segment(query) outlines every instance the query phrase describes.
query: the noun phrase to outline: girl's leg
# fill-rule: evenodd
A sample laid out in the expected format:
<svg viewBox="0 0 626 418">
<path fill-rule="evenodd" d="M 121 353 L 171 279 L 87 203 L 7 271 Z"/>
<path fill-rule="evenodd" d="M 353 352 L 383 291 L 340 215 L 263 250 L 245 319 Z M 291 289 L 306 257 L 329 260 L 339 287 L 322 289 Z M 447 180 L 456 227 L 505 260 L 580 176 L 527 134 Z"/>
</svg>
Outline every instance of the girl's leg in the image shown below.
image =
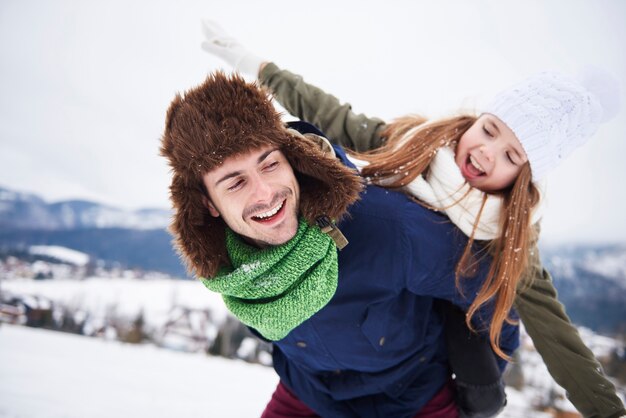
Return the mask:
<svg viewBox="0 0 626 418">
<path fill-rule="evenodd" d="M 280 381 L 277 387 L 260 418 L 318 418 L 320 417 L 303 403 L 282 384 Z"/>
<path fill-rule="evenodd" d="M 441 306 L 446 318 L 445 327 L 449 361 L 452 370 L 456 377 L 456 383 L 457 401 L 461 418 L 486 418 L 495 416 L 506 406 L 506 397 L 500 369 L 496 360 L 496 356 L 491 348 L 489 340 L 470 331 L 465 324 L 465 313 L 451 303 L 442 301 Z"/>
</svg>

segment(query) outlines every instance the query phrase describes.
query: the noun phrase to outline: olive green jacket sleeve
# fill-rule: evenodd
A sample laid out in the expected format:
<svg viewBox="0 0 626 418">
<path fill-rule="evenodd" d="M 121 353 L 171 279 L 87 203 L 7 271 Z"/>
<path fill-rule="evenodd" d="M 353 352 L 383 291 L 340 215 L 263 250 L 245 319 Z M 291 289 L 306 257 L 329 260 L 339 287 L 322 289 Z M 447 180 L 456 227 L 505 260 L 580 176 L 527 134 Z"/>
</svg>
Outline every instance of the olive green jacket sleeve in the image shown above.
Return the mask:
<svg viewBox="0 0 626 418">
<path fill-rule="evenodd" d="M 583 342 L 577 330 L 571 323 L 562 304 L 558 301 L 557 292 L 553 285 L 550 274 L 542 267 L 538 251 L 535 247 L 532 257 L 528 275 L 519 286 L 514 304 L 527 332 L 555 381 L 567 391 L 570 400 L 584 417 L 602 418 L 626 415 L 624 406 L 616 394 L 614 385 L 603 374 L 601 366 L 592 353 Z"/>
<path fill-rule="evenodd" d="M 542 266 L 538 252 L 535 247 L 527 277 L 522 281 L 515 302 L 515 306 L 526 329 L 554 380 L 568 392 L 571 401 L 583 416 L 597 418 L 613 418 L 626 414 L 624 407 L 617 395 L 614 386 L 603 373 L 600 365 L 581 339 L 577 330 L 571 323 L 562 305 L 558 300 L 550 275 Z M 380 134 L 385 125 L 384 121 L 353 113 L 349 104 L 341 104 L 338 99 L 316 87 L 305 83 L 302 77 L 278 68 L 275 64 L 270 63 L 261 71 L 259 78 L 262 84 L 268 87 L 278 102 L 291 114 L 317 126 L 334 142 L 345 147 L 361 151 L 375 148 L 383 144 Z"/>
<path fill-rule="evenodd" d="M 316 87 L 308 84 L 299 76 L 288 71 L 279 69 L 274 63 L 268 63 L 259 74 L 259 79 L 264 86 L 268 87 L 275 98 L 290 114 L 314 125 L 325 133 L 331 142 L 356 151 L 363 151 L 379 147 L 383 143 L 379 132 L 386 124 L 383 120 L 376 118 L 370 118 L 362 114 L 357 114 L 353 112 L 349 104 L 341 104 L 338 99 Z"/>
</svg>

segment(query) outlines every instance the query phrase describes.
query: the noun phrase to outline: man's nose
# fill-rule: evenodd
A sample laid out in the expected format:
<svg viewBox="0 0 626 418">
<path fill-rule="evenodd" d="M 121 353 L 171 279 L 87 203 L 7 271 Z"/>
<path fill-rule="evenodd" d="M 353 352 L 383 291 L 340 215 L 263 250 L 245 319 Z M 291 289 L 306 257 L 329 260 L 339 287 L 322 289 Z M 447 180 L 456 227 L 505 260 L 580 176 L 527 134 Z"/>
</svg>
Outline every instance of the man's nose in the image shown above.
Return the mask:
<svg viewBox="0 0 626 418">
<path fill-rule="evenodd" d="M 253 176 L 253 192 L 255 201 L 260 202 L 266 202 L 272 199 L 272 189 L 269 183 L 260 175 Z"/>
</svg>

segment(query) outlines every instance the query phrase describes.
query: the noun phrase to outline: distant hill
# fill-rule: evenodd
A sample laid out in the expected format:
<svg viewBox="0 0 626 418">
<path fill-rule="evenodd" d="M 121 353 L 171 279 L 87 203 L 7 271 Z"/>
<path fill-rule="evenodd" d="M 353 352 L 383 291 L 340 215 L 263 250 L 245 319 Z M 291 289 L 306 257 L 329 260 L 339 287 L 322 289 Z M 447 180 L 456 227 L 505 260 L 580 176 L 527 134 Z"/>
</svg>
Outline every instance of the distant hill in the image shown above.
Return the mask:
<svg viewBox="0 0 626 418">
<path fill-rule="evenodd" d="M 36 195 L 7 189 L 0 187 L 0 248 L 24 248 L 34 245 L 58 245 L 84 252 L 93 258 L 111 263 L 118 263 L 125 267 L 160 271 L 176 276 L 185 277 L 186 273 L 178 257 L 172 249 L 171 237 L 166 230 L 172 213 L 167 209 L 145 209 L 129 211 L 112 207 L 89 201 L 77 200 L 48 203 Z"/>
<path fill-rule="evenodd" d="M 44 230 L 67 230 L 97 228 L 157 229 L 167 228 L 171 214 L 170 210 L 162 209 L 145 209 L 129 211 L 89 201 L 75 200 L 47 203 L 37 195 L 15 191 L 0 187 L 0 228 L 15 229 Z"/>
<path fill-rule="evenodd" d="M 551 272 L 560 300 L 565 306 L 573 322 L 586 326 L 598 332 L 609 333 L 619 332 L 626 335 L 626 245 L 569 245 L 541 249 L 544 266 Z"/>
<path fill-rule="evenodd" d="M 89 229 L 63 230 L 0 230 L 0 248 L 8 249 L 12 248 L 23 249 L 33 245 L 57 245 L 73 249 L 87 254 L 94 259 L 104 261 L 108 264 L 118 264 L 123 267 L 164 272 L 177 277 L 186 277 L 185 270 L 178 257 L 172 249 L 171 237 L 167 231 L 163 229 L 144 230 L 115 228 L 104 228 L 98 229 Z"/>
</svg>

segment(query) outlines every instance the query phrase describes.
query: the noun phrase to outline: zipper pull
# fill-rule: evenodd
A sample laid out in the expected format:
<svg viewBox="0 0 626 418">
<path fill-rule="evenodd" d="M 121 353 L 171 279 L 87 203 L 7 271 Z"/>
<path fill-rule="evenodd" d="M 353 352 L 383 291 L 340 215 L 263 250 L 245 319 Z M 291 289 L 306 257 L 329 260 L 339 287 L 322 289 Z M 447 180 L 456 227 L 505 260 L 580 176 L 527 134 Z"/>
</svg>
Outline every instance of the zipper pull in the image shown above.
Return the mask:
<svg viewBox="0 0 626 418">
<path fill-rule="evenodd" d="M 323 233 L 325 233 L 331 237 L 339 250 L 343 249 L 348 244 L 348 240 L 346 238 L 336 225 L 332 222 L 328 216 L 324 215 L 317 218 L 316 221 L 317 225 Z"/>
</svg>

